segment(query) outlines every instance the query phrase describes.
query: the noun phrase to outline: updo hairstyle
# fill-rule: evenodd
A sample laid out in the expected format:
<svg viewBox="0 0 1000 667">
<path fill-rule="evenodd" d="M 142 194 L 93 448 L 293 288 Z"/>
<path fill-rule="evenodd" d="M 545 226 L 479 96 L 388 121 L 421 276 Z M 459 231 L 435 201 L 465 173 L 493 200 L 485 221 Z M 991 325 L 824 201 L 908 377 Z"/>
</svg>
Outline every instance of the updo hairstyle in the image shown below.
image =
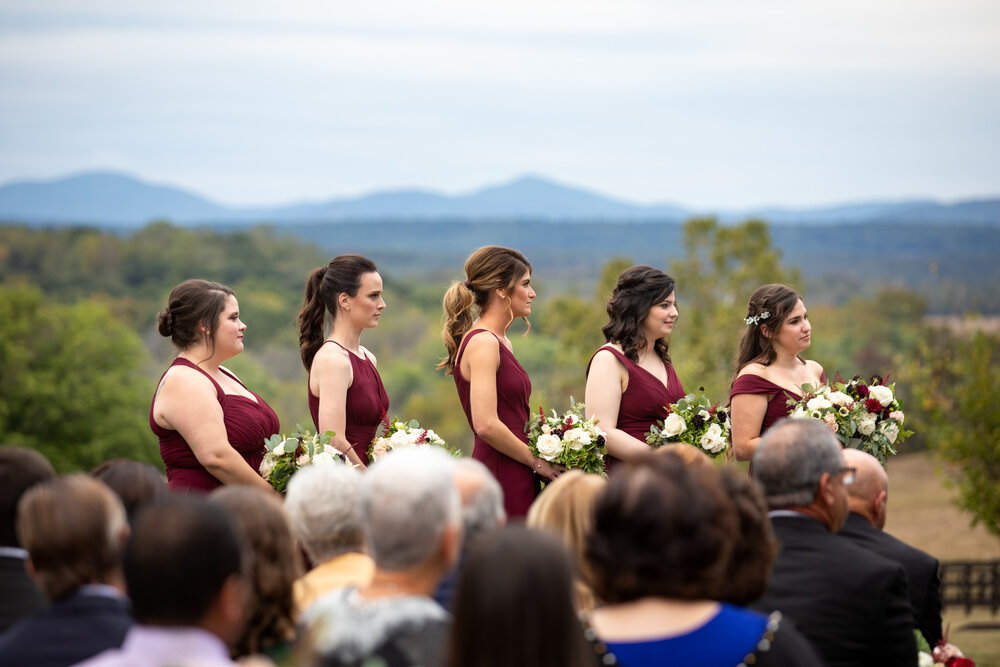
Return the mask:
<svg viewBox="0 0 1000 667">
<path fill-rule="evenodd" d="M 157 323 L 159 333 L 165 337 L 170 337 L 174 345 L 181 350 L 186 350 L 205 338 L 214 349 L 214 336 L 219 316 L 223 312 L 227 298 L 234 295 L 233 289 L 215 282 L 198 279 L 189 279 L 176 286 L 169 295 L 167 308 L 158 314 Z M 204 333 L 199 329 L 204 328 Z"/>
</svg>

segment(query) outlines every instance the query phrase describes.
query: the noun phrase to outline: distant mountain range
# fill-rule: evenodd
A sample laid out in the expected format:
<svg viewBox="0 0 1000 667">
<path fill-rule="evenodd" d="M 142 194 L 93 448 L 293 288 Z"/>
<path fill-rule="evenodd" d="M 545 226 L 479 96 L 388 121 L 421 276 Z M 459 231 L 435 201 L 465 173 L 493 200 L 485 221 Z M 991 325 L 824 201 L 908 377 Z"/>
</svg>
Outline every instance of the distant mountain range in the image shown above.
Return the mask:
<svg viewBox="0 0 1000 667">
<path fill-rule="evenodd" d="M 89 172 L 46 182 L 18 182 L 0 186 L 0 218 L 1 222 L 49 225 L 84 224 L 111 227 L 139 227 L 159 218 L 186 225 L 230 223 L 241 224 L 270 223 L 276 224 L 374 220 L 383 221 L 509 221 L 513 220 L 639 222 L 681 222 L 695 215 L 715 215 L 726 222 L 755 217 L 776 224 L 898 223 L 1000 226 L 1000 197 L 945 204 L 929 200 L 879 202 L 815 208 L 771 208 L 740 210 L 698 210 L 670 204 L 640 205 L 533 176 L 455 196 L 420 190 L 399 190 L 380 192 L 358 197 L 271 207 L 241 208 L 225 206 L 180 188 L 147 183 L 125 173 Z"/>
</svg>

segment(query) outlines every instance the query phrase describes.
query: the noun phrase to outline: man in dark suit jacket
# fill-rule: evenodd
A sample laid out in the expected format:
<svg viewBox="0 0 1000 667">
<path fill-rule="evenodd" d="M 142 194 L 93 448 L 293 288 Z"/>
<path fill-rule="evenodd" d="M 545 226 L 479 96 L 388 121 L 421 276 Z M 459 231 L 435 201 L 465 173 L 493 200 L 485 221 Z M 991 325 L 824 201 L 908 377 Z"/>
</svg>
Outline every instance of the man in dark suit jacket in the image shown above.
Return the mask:
<svg viewBox="0 0 1000 667">
<path fill-rule="evenodd" d="M 845 449 L 844 454 L 847 465 L 856 468 L 855 482 L 848 487 L 850 510 L 846 523 L 838 535 L 877 554 L 903 565 L 907 575 L 910 599 L 916 626 L 932 648 L 942 637 L 939 561 L 931 555 L 907 544 L 883 531 L 887 519 L 888 477 L 885 470 L 875 457 L 855 449 Z"/>
<path fill-rule="evenodd" d="M 55 470 L 47 459 L 33 450 L 16 446 L 2 446 L 0 450 L 0 634 L 20 619 L 43 608 L 47 603 L 43 594 L 27 574 L 25 567 L 28 554 L 20 544 L 16 531 L 16 518 L 18 502 L 28 489 L 55 476 Z"/>
<path fill-rule="evenodd" d="M 753 457 L 753 471 L 767 498 L 774 533 L 781 545 L 765 595 L 754 606 L 763 611 L 778 610 L 789 617 L 814 646 L 829 667 L 904 665 L 916 665 L 917 654 L 904 568 L 834 535 L 846 521 L 849 507 L 847 489 L 854 472 L 845 465 L 840 445 L 821 421 L 785 419 L 767 431 Z"/>
<path fill-rule="evenodd" d="M 0 666 L 63 667 L 76 664 L 108 648 L 120 646 L 132 622 L 127 600 L 122 592 L 124 585 L 120 562 L 121 549 L 128 532 L 125 511 L 119 498 L 102 483 L 86 475 L 77 474 L 62 477 L 37 485 L 24 494 L 18 509 L 18 531 L 21 542 L 29 553 L 28 571 L 39 584 L 51 602 L 46 608 L 21 620 L 0 636 Z"/>
</svg>

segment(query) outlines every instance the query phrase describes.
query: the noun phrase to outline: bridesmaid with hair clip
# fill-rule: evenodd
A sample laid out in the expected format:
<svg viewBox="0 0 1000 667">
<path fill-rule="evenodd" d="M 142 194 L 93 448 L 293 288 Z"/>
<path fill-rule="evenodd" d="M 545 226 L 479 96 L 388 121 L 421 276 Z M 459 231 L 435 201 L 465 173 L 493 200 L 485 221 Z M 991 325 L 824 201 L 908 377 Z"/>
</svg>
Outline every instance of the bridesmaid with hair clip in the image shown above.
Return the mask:
<svg viewBox="0 0 1000 667">
<path fill-rule="evenodd" d="M 327 265 L 312 272 L 306 282 L 304 302 L 298 317 L 301 359 L 309 374 L 308 387 L 309 408 L 318 433 L 333 431 L 332 445 L 363 470 L 368 464 L 368 448 L 389 408 L 389 400 L 376 367 L 376 357 L 359 343 L 364 329 L 376 327 L 386 303 L 383 299 L 383 282 L 374 263 L 362 255 L 349 254 L 336 257 Z M 325 334 L 327 312 L 332 322 L 329 335 Z"/>
<path fill-rule="evenodd" d="M 438 366 L 454 377 L 461 404 L 475 436 L 473 457 L 485 464 L 503 488 L 505 509 L 509 517 L 524 517 L 540 488 L 538 477 L 554 479 L 563 469 L 534 456 L 528 446 L 524 427 L 529 418 L 530 379 L 513 354 L 507 330 L 517 316 L 527 321 L 535 294 L 531 286 L 531 265 L 520 252 L 499 246 L 485 246 L 475 251 L 465 263 L 466 281 L 453 283 L 444 296 L 443 305 L 446 321 L 441 335 L 448 353 Z"/>
<path fill-rule="evenodd" d="M 730 411 L 733 449 L 739 461 L 751 460 L 763 434 L 776 422 L 790 413 L 788 398 L 800 400 L 803 383 L 818 386 L 827 381 L 822 366 L 814 361 L 804 359 L 800 356 L 811 344 L 811 326 L 802 298 L 790 288 L 781 284 L 768 284 L 757 289 L 750 297 L 745 320 L 747 326 L 740 343 L 734 379 L 731 384 Z"/>
</svg>

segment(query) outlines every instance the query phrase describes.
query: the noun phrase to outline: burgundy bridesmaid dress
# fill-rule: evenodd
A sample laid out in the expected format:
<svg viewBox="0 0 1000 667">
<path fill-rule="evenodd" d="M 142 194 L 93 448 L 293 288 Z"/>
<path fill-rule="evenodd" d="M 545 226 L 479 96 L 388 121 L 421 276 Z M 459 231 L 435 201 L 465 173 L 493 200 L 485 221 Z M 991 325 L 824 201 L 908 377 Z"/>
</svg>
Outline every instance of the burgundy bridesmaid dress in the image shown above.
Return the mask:
<svg viewBox="0 0 1000 667">
<path fill-rule="evenodd" d="M 346 419 L 344 436 L 364 464 L 368 465 L 368 450 L 389 407 L 389 399 L 375 365 L 366 357 L 360 357 L 336 342 L 327 340 L 346 350 L 350 359 L 354 379 L 346 394 Z M 311 389 L 307 389 L 310 413 L 318 431 L 319 425 L 319 398 L 312 393 Z"/>
<path fill-rule="evenodd" d="M 643 442 L 652 425 L 666 418 L 667 414 L 666 406 L 676 402 L 685 396 L 683 387 L 676 374 L 672 365 L 664 362 L 668 380 L 665 386 L 658 378 L 631 360 L 621 352 L 611 346 L 602 346 L 594 354 L 604 350 L 611 352 L 626 368 L 628 375 L 628 385 L 621 398 L 617 423 L 615 427 Z M 608 475 L 621 460 L 609 454 L 604 458 Z M 608 425 L 599 423 L 597 427 L 607 430 Z M 588 376 L 593 354 L 587 368 Z"/>
<path fill-rule="evenodd" d="M 217 398 L 222 408 L 224 422 L 229 443 L 246 461 L 256 473 L 259 469 L 265 452 L 264 441 L 280 431 L 280 424 L 277 415 L 259 395 L 251 392 L 256 400 L 241 395 L 226 394 L 218 383 L 207 373 L 195 364 L 186 359 L 179 357 L 172 362 L 171 367 L 178 365 L 191 367 L 204 374 L 216 388 Z M 174 491 L 186 491 L 209 492 L 223 484 L 203 467 L 186 441 L 177 431 L 163 428 L 154 421 L 152 402 L 149 419 L 151 429 L 159 438 L 161 456 L 165 465 L 169 488 Z M 220 370 L 246 388 L 236 377 L 224 369 Z"/>
<path fill-rule="evenodd" d="M 759 376 L 751 374 L 745 374 L 736 378 L 731 389 L 730 403 L 733 396 L 744 394 L 764 394 L 769 395 L 767 407 L 760 429 L 760 435 L 764 434 L 774 423 L 790 414 L 793 409 L 788 404 L 788 399 L 801 400 L 802 396 L 797 393 L 790 391 Z M 821 376 L 821 382 L 826 383 L 825 371 Z"/>
<path fill-rule="evenodd" d="M 474 449 L 472 457 L 482 462 L 492 473 L 503 489 L 505 509 L 508 517 L 524 517 L 540 489 L 540 481 L 530 468 L 497 451 L 494 447 L 475 434 Z M 498 338 L 500 361 L 496 376 L 497 414 L 500 420 L 514 435 L 527 444 L 527 435 L 523 430 L 529 418 L 530 379 L 513 354 Z M 470 382 L 461 375 L 460 364 L 466 345 L 472 337 L 485 332 L 494 335 L 484 329 L 476 329 L 469 332 L 462 342 L 457 355 L 453 373 L 460 401 L 469 423 L 474 432 L 470 399 Z"/>
</svg>

